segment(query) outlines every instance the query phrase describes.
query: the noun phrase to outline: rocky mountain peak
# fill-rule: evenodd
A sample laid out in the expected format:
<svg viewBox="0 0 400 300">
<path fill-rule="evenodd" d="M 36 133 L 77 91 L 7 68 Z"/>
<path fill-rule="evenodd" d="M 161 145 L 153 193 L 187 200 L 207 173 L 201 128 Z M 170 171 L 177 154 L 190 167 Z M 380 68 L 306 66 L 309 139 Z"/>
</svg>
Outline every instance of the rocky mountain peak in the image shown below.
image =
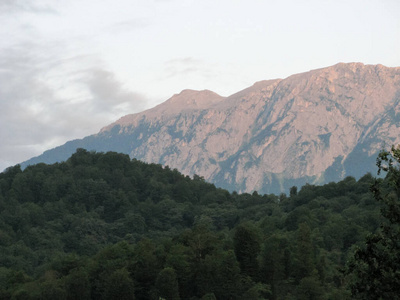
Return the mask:
<svg viewBox="0 0 400 300">
<path fill-rule="evenodd" d="M 189 175 L 198 174 L 222 187 L 239 191 L 279 192 L 286 191 L 293 185 L 302 185 L 306 183 L 323 183 L 333 180 L 339 180 L 348 175 L 363 176 L 367 171 L 374 172 L 376 154 L 384 147 L 400 143 L 400 68 L 388 68 L 381 65 L 365 65 L 361 63 L 340 63 L 333 66 L 293 75 L 285 79 L 261 81 L 228 97 L 222 97 L 208 90 L 201 91 L 185 90 L 156 107 L 140 113 L 126 116 L 101 130 L 99 134 L 91 137 L 93 146 L 87 145 L 87 149 L 121 151 L 141 160 L 167 165 Z"/>
<path fill-rule="evenodd" d="M 189 111 L 205 109 L 208 108 L 216 103 L 220 102 L 225 98 L 211 91 L 207 90 L 198 91 L 186 89 L 181 92 L 181 93 L 173 95 L 172 97 L 163 103 L 154 108 L 154 112 L 158 114 L 169 114 L 167 115 L 189 112 Z"/>
<path fill-rule="evenodd" d="M 216 103 L 221 101 L 225 98 L 209 90 L 198 91 L 187 89 L 179 93 L 174 95 L 169 99 L 153 108 L 140 113 L 132 114 L 123 117 L 114 123 L 102 128 L 100 132 L 104 132 L 109 130 L 116 126 L 129 127 L 137 125 L 138 121 L 144 119 L 152 121 L 163 120 L 168 119 L 182 113 L 190 113 L 191 111 L 205 109 Z"/>
</svg>

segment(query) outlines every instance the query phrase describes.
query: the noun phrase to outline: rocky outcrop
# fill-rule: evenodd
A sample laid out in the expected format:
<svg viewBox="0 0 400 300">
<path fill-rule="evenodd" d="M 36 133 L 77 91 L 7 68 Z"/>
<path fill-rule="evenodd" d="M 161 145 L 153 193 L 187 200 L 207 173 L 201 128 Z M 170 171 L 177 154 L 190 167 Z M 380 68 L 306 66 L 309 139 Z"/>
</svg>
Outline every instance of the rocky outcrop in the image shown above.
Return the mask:
<svg viewBox="0 0 400 300">
<path fill-rule="evenodd" d="M 222 97 L 210 91 L 198 91 L 186 90 L 154 108 L 140 113 L 126 116 L 104 128 L 96 135 L 90 137 L 92 148 L 88 144 L 83 147 L 100 151 L 114 150 L 128 153 L 132 157 L 149 162 L 162 163 L 189 175 L 198 174 L 222 187 L 238 191 L 283 192 L 293 185 L 301 185 L 307 182 L 316 184 L 339 179 L 349 175 L 360 177 L 367 171 L 375 172 L 373 167 L 376 155 L 383 148 L 400 142 L 400 68 L 388 68 L 381 65 L 364 65 L 360 63 L 342 64 L 294 75 L 282 80 L 261 81 L 246 89 L 228 97 Z"/>
</svg>

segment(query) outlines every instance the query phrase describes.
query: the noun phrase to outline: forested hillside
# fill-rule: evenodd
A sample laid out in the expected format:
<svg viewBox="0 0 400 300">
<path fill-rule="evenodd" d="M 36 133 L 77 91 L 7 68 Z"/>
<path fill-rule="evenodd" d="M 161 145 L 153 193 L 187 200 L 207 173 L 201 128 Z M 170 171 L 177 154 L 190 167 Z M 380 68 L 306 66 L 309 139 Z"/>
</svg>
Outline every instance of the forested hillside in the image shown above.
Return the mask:
<svg viewBox="0 0 400 300">
<path fill-rule="evenodd" d="M 361 245 L 369 233 L 376 232 L 381 221 L 379 206 L 369 189 L 374 179 L 369 173 L 357 181 L 351 177 L 337 183 L 330 183 L 323 186 L 304 185 L 298 192 L 295 186 L 290 191 L 290 195 L 267 195 L 230 193 L 206 182 L 197 175 L 192 179 L 166 167 L 130 160 L 129 156 L 113 152 L 99 153 L 79 149 L 65 162 L 51 165 L 39 164 L 22 169 L 16 165 L 0 175 L 0 299 L 160 299 L 167 299 L 350 299 L 346 280 L 341 271 L 357 245 Z"/>
</svg>

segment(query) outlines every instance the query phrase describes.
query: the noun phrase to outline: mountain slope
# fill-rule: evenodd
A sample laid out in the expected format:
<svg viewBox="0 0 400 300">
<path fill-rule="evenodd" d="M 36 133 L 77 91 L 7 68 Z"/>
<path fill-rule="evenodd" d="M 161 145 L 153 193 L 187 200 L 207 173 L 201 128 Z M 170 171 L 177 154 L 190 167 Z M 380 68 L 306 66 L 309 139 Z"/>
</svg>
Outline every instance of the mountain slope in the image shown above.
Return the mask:
<svg viewBox="0 0 400 300">
<path fill-rule="evenodd" d="M 228 97 L 222 97 L 210 91 L 196 91 L 186 90 L 154 108 L 141 113 L 126 116 L 104 128 L 97 134 L 65 144 L 27 162 L 29 164 L 41 161 L 49 163 L 65 159 L 79 147 L 99 151 L 119 151 L 141 160 L 164 164 L 190 175 L 197 174 L 214 183 L 229 190 L 271 192 L 278 193 L 287 190 L 290 186 L 339 180 L 349 175 L 358 177 L 369 171 L 374 172 L 375 155 L 383 148 L 400 142 L 400 105 L 400 68 L 388 68 L 381 65 L 364 65 L 360 63 L 341 64 L 330 67 L 294 75 L 282 80 L 261 81 L 246 89 Z"/>
</svg>

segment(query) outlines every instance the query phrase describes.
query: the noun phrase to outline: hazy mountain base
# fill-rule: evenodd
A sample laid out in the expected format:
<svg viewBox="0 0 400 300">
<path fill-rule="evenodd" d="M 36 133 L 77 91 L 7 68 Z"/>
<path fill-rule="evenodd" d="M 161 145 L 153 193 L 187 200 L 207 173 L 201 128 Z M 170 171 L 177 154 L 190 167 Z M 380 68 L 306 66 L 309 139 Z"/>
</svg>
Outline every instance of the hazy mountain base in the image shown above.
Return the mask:
<svg viewBox="0 0 400 300">
<path fill-rule="evenodd" d="M 274 193 L 272 194 L 288 193 L 290 188 L 294 186 L 300 187 L 308 183 L 320 185 L 330 182 L 336 182 L 348 176 L 352 176 L 358 179 L 368 172 L 373 172 L 376 168 L 376 157 L 378 152 L 370 155 L 364 150 L 369 148 L 365 145 L 359 144 L 343 162 L 343 157 L 337 157 L 332 165 L 324 172 L 318 176 L 307 176 L 294 179 L 285 178 L 283 174 L 265 173 L 263 179 L 259 193 L 263 194 Z M 46 151 L 41 155 L 20 164 L 23 169 L 30 165 L 43 162 L 49 164 L 65 161 L 75 152 L 77 148 L 81 148 L 91 151 L 97 151 L 102 152 L 113 151 L 128 154 L 141 145 L 140 143 L 131 141 L 137 141 L 137 137 L 141 131 L 140 126 L 134 134 L 121 134 L 119 126 L 115 126 L 110 132 L 104 132 L 81 139 L 70 141 L 63 145 Z M 213 183 L 217 186 L 226 189 L 231 192 L 245 189 L 246 185 L 245 181 L 240 185 L 235 184 L 235 169 L 223 167 L 230 162 L 221 162 L 221 172 L 214 176 Z M 158 163 L 163 164 L 161 157 Z M 133 157 L 140 160 L 142 157 Z M 225 179 L 229 176 L 230 180 Z"/>
</svg>

